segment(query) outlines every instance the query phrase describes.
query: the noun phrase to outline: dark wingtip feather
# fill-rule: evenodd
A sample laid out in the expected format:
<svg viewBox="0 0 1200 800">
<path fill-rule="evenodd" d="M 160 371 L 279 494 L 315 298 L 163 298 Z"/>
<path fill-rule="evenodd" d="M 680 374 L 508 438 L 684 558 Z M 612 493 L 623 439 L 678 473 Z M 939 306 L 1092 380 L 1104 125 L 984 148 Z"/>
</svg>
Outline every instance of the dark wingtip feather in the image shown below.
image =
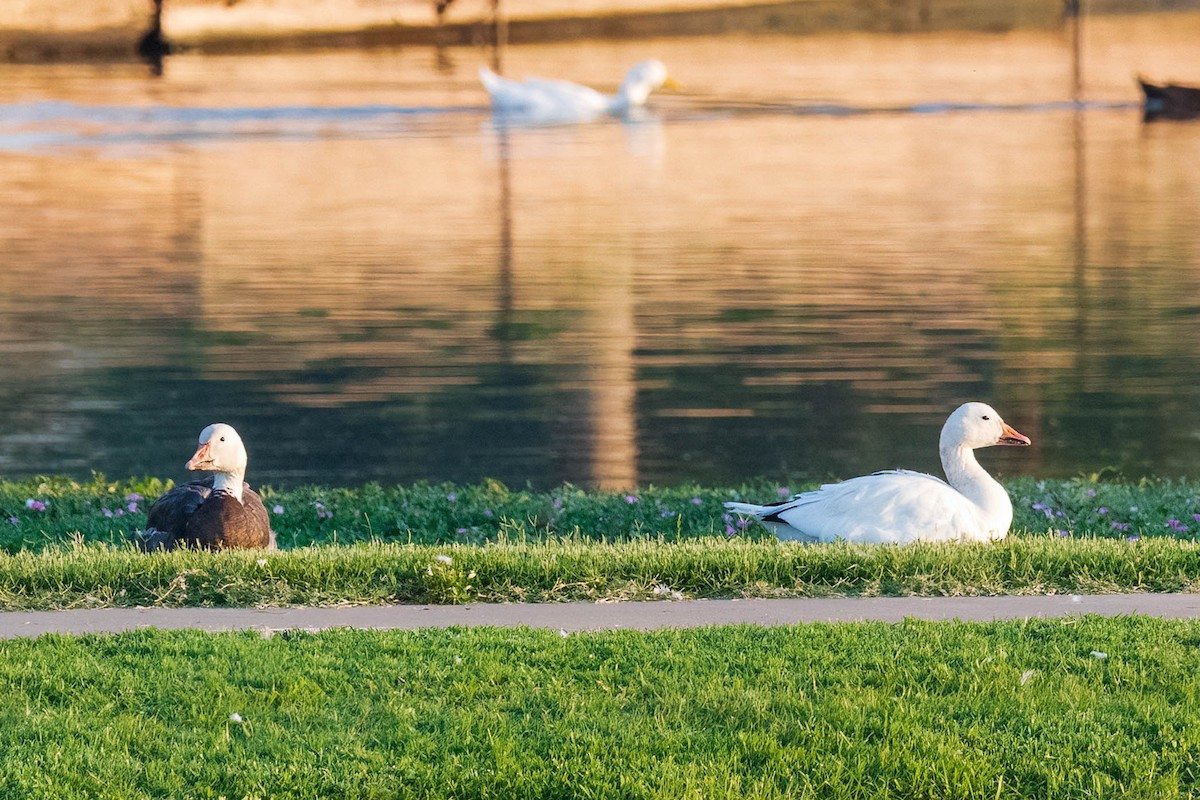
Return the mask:
<svg viewBox="0 0 1200 800">
<path fill-rule="evenodd" d="M 141 552 L 154 552 L 160 550 L 173 550 L 176 545 L 176 538 L 174 534 L 151 528 L 143 531 L 138 531 L 134 533 L 135 542 Z"/>
</svg>

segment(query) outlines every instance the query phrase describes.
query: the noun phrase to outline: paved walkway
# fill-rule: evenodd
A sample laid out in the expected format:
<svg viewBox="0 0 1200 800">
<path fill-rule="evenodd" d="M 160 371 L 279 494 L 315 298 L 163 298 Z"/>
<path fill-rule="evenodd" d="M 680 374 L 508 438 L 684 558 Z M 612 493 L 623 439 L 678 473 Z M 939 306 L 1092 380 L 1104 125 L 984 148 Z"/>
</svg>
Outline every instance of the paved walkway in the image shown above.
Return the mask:
<svg viewBox="0 0 1200 800">
<path fill-rule="evenodd" d="M 301 607 L 254 609 L 159 608 L 103 609 L 39 612 L 0 612 L 0 638 L 30 637 L 48 633 L 114 633 L 147 627 L 212 631 L 352 628 L 397 629 L 460 626 L 525 626 L 571 631 L 677 628 L 740 623 L 764 625 L 872 620 L 895 622 L 905 619 L 984 621 L 1032 617 L 1057 617 L 1090 614 L 1109 616 L 1136 614 L 1173 619 L 1200 618 L 1200 594 L 1131 594 L 1121 595 L 931 598 L 866 598 L 714 600 L 604 603 L 530 604 L 480 604 L 461 606 L 373 606 L 318 608 Z"/>
</svg>

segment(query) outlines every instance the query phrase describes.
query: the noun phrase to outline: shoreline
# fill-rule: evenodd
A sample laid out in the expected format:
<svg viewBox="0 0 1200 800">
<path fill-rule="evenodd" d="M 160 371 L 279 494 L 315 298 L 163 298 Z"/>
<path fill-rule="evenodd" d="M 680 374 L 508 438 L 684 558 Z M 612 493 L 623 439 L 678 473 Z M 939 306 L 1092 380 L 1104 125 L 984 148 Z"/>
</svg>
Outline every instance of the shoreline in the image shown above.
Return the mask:
<svg viewBox="0 0 1200 800">
<path fill-rule="evenodd" d="M 428 46 L 518 45 L 589 39 L 630 39 L 731 34 L 807 35 L 828 31 L 911 33 L 956 30 L 996 33 L 1019 28 L 1053 29 L 1061 25 L 1068 14 L 1062 0 L 1021 0 L 999 5 L 982 0 L 869 0 L 851 5 L 837 0 L 614 0 L 574 3 L 569 0 L 536 0 L 500 5 L 498 25 L 487 0 L 453 0 L 439 21 L 431 0 L 397 0 L 368 4 L 347 0 L 240 0 L 165 0 L 162 24 L 165 37 L 180 52 L 222 55 L 326 49 Z M 21 3 L 0 11 L 0 61 L 12 63 L 47 63 L 71 61 L 136 61 L 136 43 L 150 25 L 150 4 L 142 0 L 72 3 L 66 0 L 43 0 L 37 4 Z M 1200 8 L 1200 0 L 1095 0 L 1083 3 L 1083 14 L 1165 13 Z"/>
</svg>

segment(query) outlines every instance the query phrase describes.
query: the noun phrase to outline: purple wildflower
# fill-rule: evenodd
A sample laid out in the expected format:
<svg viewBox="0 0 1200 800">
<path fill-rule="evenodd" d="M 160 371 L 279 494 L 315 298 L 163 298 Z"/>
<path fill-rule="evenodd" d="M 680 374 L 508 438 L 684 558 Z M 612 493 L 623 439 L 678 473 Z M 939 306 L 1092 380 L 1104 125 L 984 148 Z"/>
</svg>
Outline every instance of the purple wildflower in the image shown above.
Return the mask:
<svg viewBox="0 0 1200 800">
<path fill-rule="evenodd" d="M 660 513 L 660 517 L 664 518 L 668 518 L 672 516 L 672 512 L 668 509 L 664 508 Z"/>
<path fill-rule="evenodd" d="M 1093 497 L 1097 496 L 1097 492 L 1094 488 L 1090 488 L 1086 490 L 1086 494 L 1091 497 Z"/>
<path fill-rule="evenodd" d="M 732 515 L 728 513 L 724 513 L 722 517 L 723 521 L 728 524 L 732 523 L 733 519 Z"/>
<path fill-rule="evenodd" d="M 1053 518 L 1055 514 L 1054 510 L 1045 504 L 1038 502 L 1040 503 L 1035 503 L 1030 507 L 1034 510 L 1041 511 L 1049 519 Z"/>
<path fill-rule="evenodd" d="M 703 500 L 698 497 L 693 497 L 690 502 L 694 505 L 699 506 L 703 504 Z"/>
<path fill-rule="evenodd" d="M 11 524 L 15 525 L 19 525 L 20 521 L 17 517 L 13 516 L 14 517 L 9 517 L 8 520 Z"/>
<path fill-rule="evenodd" d="M 1111 525 L 1112 529 L 1120 531 L 1126 531 L 1130 529 L 1131 525 L 1128 523 L 1117 522 L 1113 522 Z"/>
<path fill-rule="evenodd" d="M 552 503 L 552 508 L 556 511 L 561 510 L 563 502 L 561 497 L 555 497 Z"/>
<path fill-rule="evenodd" d="M 1166 523 L 1167 527 L 1171 528 L 1174 532 L 1184 532 L 1188 530 L 1187 526 L 1177 519 L 1169 519 Z"/>
<path fill-rule="evenodd" d="M 1195 521 L 1200 522 L 1200 513 L 1194 513 L 1192 516 Z"/>
<path fill-rule="evenodd" d="M 739 529 L 745 530 L 751 524 L 749 520 L 743 518 L 738 520 L 736 524 Z"/>
<path fill-rule="evenodd" d="M 127 506 L 127 510 L 131 513 L 139 513 L 137 501 L 130 501 Z"/>
<path fill-rule="evenodd" d="M 1135 535 L 1131 535 L 1126 537 L 1126 540 L 1131 542 L 1135 542 L 1140 540 L 1140 536 Z"/>
<path fill-rule="evenodd" d="M 456 529 L 456 534 L 460 535 L 464 535 L 468 532 L 468 528 L 461 527 Z"/>
<path fill-rule="evenodd" d="M 447 494 L 446 499 L 452 503 L 456 502 L 457 498 L 456 493 L 452 492 Z"/>
<path fill-rule="evenodd" d="M 141 495 L 136 492 L 131 492 L 126 494 L 124 498 L 126 502 L 136 502 L 140 501 L 144 499 Z"/>
<path fill-rule="evenodd" d="M 49 501 L 42 501 L 30 498 L 25 503 L 27 509 L 40 512 L 46 510 L 49 505 Z"/>
<path fill-rule="evenodd" d="M 785 486 L 780 486 L 777 490 L 779 497 L 788 497 L 790 494 L 790 488 Z"/>
<path fill-rule="evenodd" d="M 279 504 L 273 506 L 272 512 L 276 515 L 282 515 L 285 510 L 283 506 Z"/>
<path fill-rule="evenodd" d="M 101 514 L 107 518 L 111 518 L 114 516 L 114 512 L 110 509 L 106 507 L 101 509 Z"/>
<path fill-rule="evenodd" d="M 730 525 L 726 525 L 725 532 L 727 536 L 734 536 L 738 532 Z"/>
<path fill-rule="evenodd" d="M 491 518 L 495 517 L 494 516 L 494 512 L 490 509 L 485 509 L 483 513 L 486 517 Z"/>
<path fill-rule="evenodd" d="M 628 504 L 634 504 L 640 501 L 637 496 L 629 494 L 624 495 L 624 501 Z"/>
<path fill-rule="evenodd" d="M 1110 509 L 1106 507 L 1101 507 L 1097 509 L 1097 515 L 1105 515 L 1109 513 Z"/>
<path fill-rule="evenodd" d="M 1069 531 L 1060 529 L 1056 531 L 1059 537 L 1068 537 L 1071 535 Z"/>
</svg>

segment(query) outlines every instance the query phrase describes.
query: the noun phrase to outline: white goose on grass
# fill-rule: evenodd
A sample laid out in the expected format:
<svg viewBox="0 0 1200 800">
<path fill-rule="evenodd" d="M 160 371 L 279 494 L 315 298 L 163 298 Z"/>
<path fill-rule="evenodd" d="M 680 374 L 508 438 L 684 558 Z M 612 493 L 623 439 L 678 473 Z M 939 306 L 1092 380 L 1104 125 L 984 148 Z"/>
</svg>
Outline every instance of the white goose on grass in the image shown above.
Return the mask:
<svg viewBox="0 0 1200 800">
<path fill-rule="evenodd" d="M 606 95 L 588 87 L 562 80 L 530 77 L 520 81 L 499 76 L 485 66 L 480 67 L 480 79 L 488 93 L 493 110 L 496 114 L 511 114 L 526 119 L 549 121 L 586 121 L 605 114 L 622 115 L 644 104 L 653 90 L 673 84 L 664 65 L 659 60 L 646 60 L 630 68 L 616 95 Z"/>
<path fill-rule="evenodd" d="M 940 435 L 940 454 L 947 481 L 926 474 L 904 470 L 882 472 L 824 486 L 770 506 L 733 502 L 724 504 L 730 511 L 757 518 L 781 539 L 809 542 L 848 541 L 858 543 L 906 543 L 918 541 L 982 542 L 1006 537 L 1014 513 L 1007 491 L 978 464 L 973 450 L 994 445 L 1027 446 L 1031 440 L 1013 429 L 987 404 L 972 401 L 961 406 L 948 417 Z"/>
</svg>

